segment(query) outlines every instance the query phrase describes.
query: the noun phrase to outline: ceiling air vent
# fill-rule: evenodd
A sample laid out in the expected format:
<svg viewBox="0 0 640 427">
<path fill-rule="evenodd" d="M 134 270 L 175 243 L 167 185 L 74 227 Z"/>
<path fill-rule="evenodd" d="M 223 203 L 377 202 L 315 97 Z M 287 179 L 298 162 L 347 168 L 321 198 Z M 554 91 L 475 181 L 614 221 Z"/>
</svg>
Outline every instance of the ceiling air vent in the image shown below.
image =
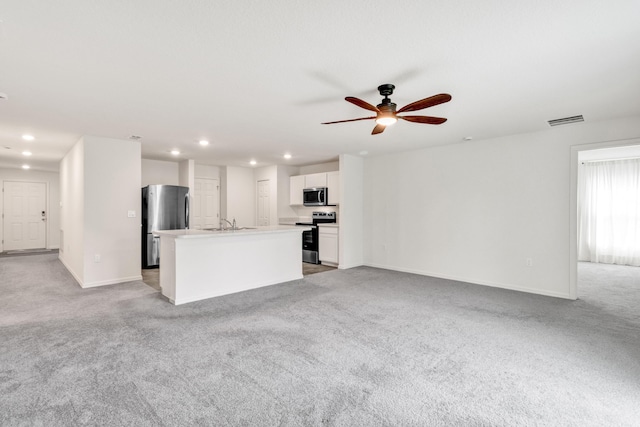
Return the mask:
<svg viewBox="0 0 640 427">
<path fill-rule="evenodd" d="M 573 123 L 581 122 L 585 121 L 582 115 L 576 115 L 578 116 L 573 116 L 559 119 L 549 120 L 548 123 L 551 127 L 556 126 Z"/>
</svg>

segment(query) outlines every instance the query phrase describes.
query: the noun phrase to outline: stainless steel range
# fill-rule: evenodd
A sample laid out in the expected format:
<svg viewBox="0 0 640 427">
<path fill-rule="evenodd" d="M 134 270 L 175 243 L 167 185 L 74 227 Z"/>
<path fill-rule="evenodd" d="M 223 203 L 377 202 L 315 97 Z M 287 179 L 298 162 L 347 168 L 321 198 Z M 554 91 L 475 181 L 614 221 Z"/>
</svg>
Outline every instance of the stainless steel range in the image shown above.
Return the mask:
<svg viewBox="0 0 640 427">
<path fill-rule="evenodd" d="M 308 231 L 304 231 L 302 234 L 302 240 L 303 262 L 315 264 L 320 264 L 318 250 L 318 224 L 323 223 L 336 223 L 336 212 L 312 212 L 312 223 L 297 222 L 296 225 L 302 225 L 312 227 L 312 229 Z"/>
</svg>

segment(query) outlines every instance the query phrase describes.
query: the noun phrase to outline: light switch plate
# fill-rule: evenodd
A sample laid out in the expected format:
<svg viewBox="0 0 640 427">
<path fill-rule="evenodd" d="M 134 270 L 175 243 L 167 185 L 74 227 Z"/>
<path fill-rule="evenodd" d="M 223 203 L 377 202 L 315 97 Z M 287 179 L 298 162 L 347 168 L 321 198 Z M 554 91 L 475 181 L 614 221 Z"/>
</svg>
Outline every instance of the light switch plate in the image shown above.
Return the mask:
<svg viewBox="0 0 640 427">
<path fill-rule="evenodd" d="M 130 218 L 134 218 L 136 217 L 136 213 L 135 210 L 129 210 L 128 213 L 128 217 Z"/>
</svg>

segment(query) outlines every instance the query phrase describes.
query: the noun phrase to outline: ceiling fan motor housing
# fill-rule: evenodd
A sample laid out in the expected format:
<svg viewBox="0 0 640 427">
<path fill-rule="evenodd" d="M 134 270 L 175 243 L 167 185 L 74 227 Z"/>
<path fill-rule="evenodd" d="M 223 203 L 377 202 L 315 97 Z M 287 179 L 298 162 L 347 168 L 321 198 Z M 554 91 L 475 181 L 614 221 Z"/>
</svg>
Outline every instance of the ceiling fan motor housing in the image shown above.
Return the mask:
<svg viewBox="0 0 640 427">
<path fill-rule="evenodd" d="M 378 110 L 380 111 L 377 115 L 378 118 L 383 117 L 395 117 L 395 114 L 397 105 L 389 100 L 388 96 L 392 95 L 395 88 L 394 84 L 385 84 L 378 86 L 379 94 L 384 97 L 380 104 L 377 105 Z"/>
<path fill-rule="evenodd" d="M 383 84 L 379 86 L 378 85 L 378 90 L 381 96 L 387 97 L 393 94 L 395 87 L 393 84 Z"/>
<path fill-rule="evenodd" d="M 380 111 L 382 113 L 395 113 L 397 105 L 387 98 L 386 98 L 382 100 L 382 103 L 377 105 L 377 107 Z"/>
</svg>

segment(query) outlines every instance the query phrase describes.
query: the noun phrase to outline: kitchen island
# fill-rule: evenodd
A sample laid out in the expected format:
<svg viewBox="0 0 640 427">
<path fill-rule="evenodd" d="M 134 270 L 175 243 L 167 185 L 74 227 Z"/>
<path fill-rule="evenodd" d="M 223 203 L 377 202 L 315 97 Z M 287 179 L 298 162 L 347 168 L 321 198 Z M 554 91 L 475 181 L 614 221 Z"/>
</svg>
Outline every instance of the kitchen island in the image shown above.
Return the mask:
<svg viewBox="0 0 640 427">
<path fill-rule="evenodd" d="M 263 226 L 259 227 L 220 231 L 200 230 L 175 230 L 155 231 L 154 234 L 160 236 L 160 286 L 163 295 L 176 305 L 303 278 L 302 269 L 301 235 L 308 227 L 292 226 Z"/>
</svg>

